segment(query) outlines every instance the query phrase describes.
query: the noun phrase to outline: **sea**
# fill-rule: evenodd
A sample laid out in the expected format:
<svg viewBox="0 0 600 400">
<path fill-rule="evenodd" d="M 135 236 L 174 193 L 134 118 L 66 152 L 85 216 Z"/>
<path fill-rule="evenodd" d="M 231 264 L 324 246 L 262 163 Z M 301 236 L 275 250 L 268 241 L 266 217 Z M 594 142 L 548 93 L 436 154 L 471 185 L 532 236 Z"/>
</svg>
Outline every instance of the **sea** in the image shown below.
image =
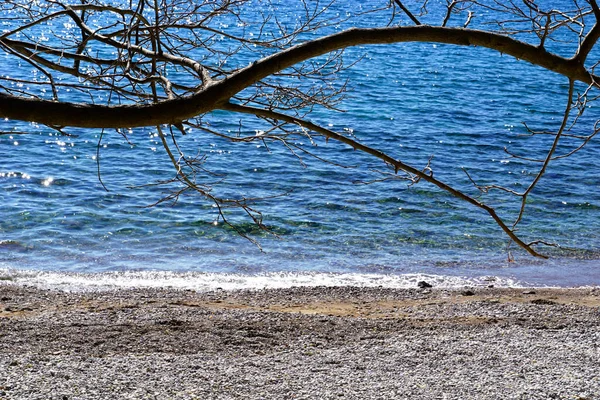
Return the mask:
<svg viewBox="0 0 600 400">
<path fill-rule="evenodd" d="M 3 120 L 0 125 L 0 281 L 70 290 L 124 287 L 166 287 L 197 290 L 278 288 L 295 286 L 340 285 L 408 288 L 424 280 L 438 287 L 491 286 L 600 286 L 600 145 L 597 138 L 571 156 L 554 160 L 528 199 L 517 233 L 527 241 L 543 240 L 557 245 L 536 247 L 549 259 L 534 258 L 514 245 L 486 213 L 423 181 L 413 184 L 399 178 L 382 162 L 333 140 L 295 136 L 290 143 L 307 151 L 292 151 L 281 142 L 233 142 L 197 128 L 177 139 L 184 153 L 204 159 L 205 174 L 198 177 L 217 196 L 256 199 L 251 206 L 260 212 L 269 232 L 260 229 L 239 210 L 223 210 L 236 229 L 224 223 L 211 201 L 186 192 L 175 201 L 162 201 L 179 188 L 168 183 L 176 174 L 153 126 L 124 131 L 66 128 L 66 135 L 36 123 Z M 344 55 L 346 67 L 330 85 L 347 90 L 336 111 L 317 106 L 306 118 L 421 169 L 430 167 L 435 177 L 490 205 L 511 224 L 518 215 L 521 199 L 500 189 L 484 193 L 474 185 L 499 185 L 515 191 L 524 191 L 540 171 L 540 163 L 516 157 L 543 158 L 552 144 L 553 135 L 528 135 L 528 130 L 557 132 L 567 101 L 567 79 L 493 50 L 428 43 L 348 47 Z M 373 11 L 376 2 L 340 1 L 322 12 L 323 29 L 298 36 L 298 43 L 355 26 L 372 27 L 389 25 L 390 11 Z M 241 21 L 225 14 L 210 23 L 226 34 L 258 35 L 261 26 L 253 23 L 263 11 L 277 13 L 277 23 L 293 25 L 304 17 L 301 1 L 252 1 L 244 8 Z M 26 82 L 46 79 L 25 60 L 0 53 L 0 83 L 12 91 L 27 90 L 48 98 L 46 88 Z M 269 127 L 258 119 L 217 110 L 201 118 L 210 131 L 247 136 L 258 135 Z M 55 18 L 25 34 L 52 44 L 57 37 L 79 34 L 65 18 Z M 600 117 L 598 102 L 590 102 L 569 134 L 589 135 Z M 568 56 L 575 47 L 570 30 L 547 47 Z M 0 20 L 4 33 L 23 21 L 16 11 L 3 11 Z M 439 21 L 444 2 L 430 1 L 424 23 Z M 582 143 L 578 138 L 565 138 L 557 147 L 557 155 L 567 154 Z M 64 101 L 89 101 L 82 94 L 63 87 L 58 94 Z M 228 61 L 232 69 L 253 59 L 242 50 Z M 493 14 L 475 14 L 472 28 L 486 28 Z M 227 46 L 227 36 L 219 35 L 215 46 Z M 122 0 L 105 0 L 106 4 L 121 5 Z M 393 23 L 409 21 L 399 15 Z M 10 82 L 9 78 L 21 79 L 26 83 Z M 522 40 L 535 40 L 523 33 Z M 599 50 L 590 59 L 599 60 Z"/>
</svg>

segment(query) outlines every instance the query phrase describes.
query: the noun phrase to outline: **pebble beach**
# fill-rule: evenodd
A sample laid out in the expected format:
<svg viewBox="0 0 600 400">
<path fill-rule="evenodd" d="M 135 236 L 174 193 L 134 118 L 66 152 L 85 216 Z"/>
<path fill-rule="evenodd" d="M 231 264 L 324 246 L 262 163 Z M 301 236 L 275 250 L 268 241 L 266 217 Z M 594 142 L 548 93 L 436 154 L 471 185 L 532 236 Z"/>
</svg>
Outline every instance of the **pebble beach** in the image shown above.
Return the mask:
<svg viewBox="0 0 600 400">
<path fill-rule="evenodd" d="M 288 289 L 198 292 L 190 290 L 149 289 L 123 289 L 72 293 L 6 283 L 0 284 L 0 399 L 425 399 L 600 399 L 600 288 L 557 289 L 489 288 L 439 289 L 399 289 L 340 287 L 309 287 Z"/>
</svg>

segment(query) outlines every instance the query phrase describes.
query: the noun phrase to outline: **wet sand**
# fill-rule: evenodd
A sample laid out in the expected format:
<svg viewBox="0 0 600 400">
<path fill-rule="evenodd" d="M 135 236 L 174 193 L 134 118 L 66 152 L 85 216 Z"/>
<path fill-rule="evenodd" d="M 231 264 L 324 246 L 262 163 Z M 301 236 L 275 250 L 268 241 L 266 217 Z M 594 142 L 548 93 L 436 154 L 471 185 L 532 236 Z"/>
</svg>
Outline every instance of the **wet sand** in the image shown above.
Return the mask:
<svg viewBox="0 0 600 400">
<path fill-rule="evenodd" d="M 5 284 L 0 285 L 0 399 L 431 399 L 600 399 L 600 289 L 524 289 L 468 288 L 453 290 L 430 289 L 304 288 L 206 293 L 157 289 L 135 289 L 81 293 L 69 293 Z"/>
</svg>

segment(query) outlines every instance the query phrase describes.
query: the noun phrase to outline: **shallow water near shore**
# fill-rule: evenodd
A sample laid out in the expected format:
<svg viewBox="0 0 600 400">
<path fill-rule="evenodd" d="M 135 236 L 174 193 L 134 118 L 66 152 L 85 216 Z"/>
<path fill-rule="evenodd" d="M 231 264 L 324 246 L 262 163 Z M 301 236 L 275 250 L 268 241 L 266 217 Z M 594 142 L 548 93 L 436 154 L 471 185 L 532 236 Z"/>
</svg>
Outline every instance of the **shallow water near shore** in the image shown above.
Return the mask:
<svg viewBox="0 0 600 400">
<path fill-rule="evenodd" d="M 577 275 L 570 279 L 564 279 L 568 275 L 565 270 L 549 271 L 547 267 L 529 271 L 528 280 L 514 278 L 523 275 L 523 271 L 508 270 L 504 271 L 496 271 L 496 275 L 482 274 L 490 270 L 470 271 L 450 271 L 455 275 L 444 275 L 422 272 L 399 274 L 361 273 L 351 273 L 295 272 L 289 271 L 254 274 L 159 271 L 161 270 L 93 273 L 84 273 L 11 269 L 0 269 L 0 283 L 30 286 L 46 289 L 69 291 L 100 291 L 131 288 L 169 288 L 177 290 L 192 290 L 201 292 L 222 290 L 277 289 L 320 286 L 331 287 L 347 286 L 365 288 L 415 289 L 423 281 L 436 288 L 459 289 L 468 287 L 475 288 L 556 287 L 600 287 L 600 281 L 588 278 L 594 276 L 595 264 L 588 267 L 588 276 Z"/>
<path fill-rule="evenodd" d="M 309 150 L 347 169 L 306 157 L 301 162 L 285 148 L 232 143 L 200 131 L 191 132 L 179 142 L 189 154 L 207 155 L 206 167 L 223 180 L 214 189 L 219 196 L 265 197 L 255 205 L 276 237 L 260 231 L 239 213 L 226 211 L 240 231 L 256 239 L 263 251 L 221 222 L 214 207 L 203 199 L 183 196 L 176 204 L 165 203 L 149 207 L 174 189 L 146 184 L 171 179 L 175 174 L 152 128 L 130 131 L 129 142 L 116 133 L 93 130 L 68 130 L 73 136 L 58 136 L 51 129 L 31 124 L 0 121 L 0 129 L 13 134 L 0 135 L 0 279 L 60 287 L 160 285 L 199 289 L 338 285 L 413 287 L 418 280 L 431 280 L 441 286 L 482 285 L 489 281 L 499 286 L 600 286 L 600 173 L 597 161 L 600 147 L 595 141 L 575 156 L 554 162 L 530 199 L 518 233 L 528 240 L 545 239 L 561 247 L 540 248 L 550 260 L 534 259 L 514 247 L 489 217 L 423 182 L 409 188 L 403 180 L 392 180 L 363 184 L 381 178 L 382 165 L 341 145 L 319 141 Z M 341 82 L 348 78 L 348 97 L 341 105 L 347 112 L 336 114 L 317 109 L 311 119 L 422 168 L 430 161 L 436 176 L 491 204 L 510 220 L 518 211 L 518 202 L 499 193 L 479 194 L 463 172 L 463 167 L 479 182 L 495 182 L 522 191 L 536 175 L 539 166 L 508 157 L 504 149 L 538 156 L 548 150 L 548 140 L 524 137 L 523 121 L 536 129 L 556 130 L 566 98 L 566 81 L 523 62 L 485 50 L 423 43 L 352 48 L 346 56 L 358 63 L 339 77 Z M 240 117 L 217 111 L 205 118 L 213 130 L 228 132 L 240 130 Z M 23 64 L 0 63 L 0 74 L 29 79 L 31 72 Z M 592 105 L 579 123 L 583 133 L 598 116 L 598 106 Z M 265 127 L 252 120 L 244 121 L 244 133 L 252 134 Z M 574 144 L 566 142 L 558 151 L 567 153 Z"/>
</svg>

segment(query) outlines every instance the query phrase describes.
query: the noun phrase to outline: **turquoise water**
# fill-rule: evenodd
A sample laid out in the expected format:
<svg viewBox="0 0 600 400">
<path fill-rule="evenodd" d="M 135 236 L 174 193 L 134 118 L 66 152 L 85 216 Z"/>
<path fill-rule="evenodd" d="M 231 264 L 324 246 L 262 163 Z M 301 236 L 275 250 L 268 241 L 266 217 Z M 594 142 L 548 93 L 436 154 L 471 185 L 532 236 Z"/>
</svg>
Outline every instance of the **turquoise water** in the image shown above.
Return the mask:
<svg viewBox="0 0 600 400">
<path fill-rule="evenodd" d="M 232 222 L 260 243 L 263 251 L 222 223 L 211 203 L 194 196 L 182 196 L 177 203 L 163 203 L 150 207 L 173 188 L 146 184 L 171 179 L 175 173 L 152 128 L 130 131 L 128 141 L 114 131 L 106 131 L 98 147 L 101 131 L 69 129 L 70 136 L 60 136 L 44 126 L 3 120 L 0 130 L 14 133 L 0 135 L 0 270 L 75 273 L 166 271 L 170 273 L 232 274 L 248 276 L 290 273 L 311 276 L 358 274 L 393 276 L 420 274 L 474 278 L 497 276 L 525 284 L 572 285 L 600 284 L 600 197 L 599 144 L 593 141 L 575 156 L 552 163 L 542 181 L 531 196 L 519 232 L 522 237 L 557 242 L 561 248 L 540 248 L 551 260 L 534 259 L 512 245 L 494 222 L 484 213 L 423 182 L 410 187 L 402 179 L 363 184 L 380 178 L 384 165 L 341 144 L 319 140 L 301 143 L 315 154 L 347 169 L 303 155 L 301 161 L 284 146 L 236 143 L 196 130 L 179 140 L 185 151 L 207 156 L 206 167 L 217 175 L 208 181 L 217 181 L 216 194 L 266 198 L 255 204 L 276 236 L 261 232 L 238 212 L 227 211 Z M 436 176 L 474 196 L 479 196 L 461 168 L 465 168 L 478 182 L 500 184 L 522 191 L 537 173 L 538 165 L 511 158 L 503 150 L 541 157 L 548 148 L 550 137 L 525 137 L 522 121 L 538 130 L 558 128 L 566 100 L 566 79 L 528 64 L 487 50 L 424 43 L 350 48 L 345 57 L 357 64 L 340 74 L 340 82 L 348 81 L 348 96 L 341 104 L 343 114 L 317 109 L 309 118 L 336 131 L 351 133 L 362 142 L 422 169 L 432 157 L 431 166 Z M 220 111 L 204 117 L 214 130 L 253 133 L 266 127 L 256 120 Z M 502 216 L 516 217 L 518 201 L 499 192 L 480 195 L 481 199 L 496 206 Z M 30 79 L 33 73 L 26 65 L 1 54 L 0 75 Z M 577 133 L 587 132 L 600 114 L 593 103 L 580 122 Z M 565 140 L 558 152 L 567 152 L 575 145 Z M 383 21 L 371 16 L 366 25 L 376 25 Z"/>
</svg>

